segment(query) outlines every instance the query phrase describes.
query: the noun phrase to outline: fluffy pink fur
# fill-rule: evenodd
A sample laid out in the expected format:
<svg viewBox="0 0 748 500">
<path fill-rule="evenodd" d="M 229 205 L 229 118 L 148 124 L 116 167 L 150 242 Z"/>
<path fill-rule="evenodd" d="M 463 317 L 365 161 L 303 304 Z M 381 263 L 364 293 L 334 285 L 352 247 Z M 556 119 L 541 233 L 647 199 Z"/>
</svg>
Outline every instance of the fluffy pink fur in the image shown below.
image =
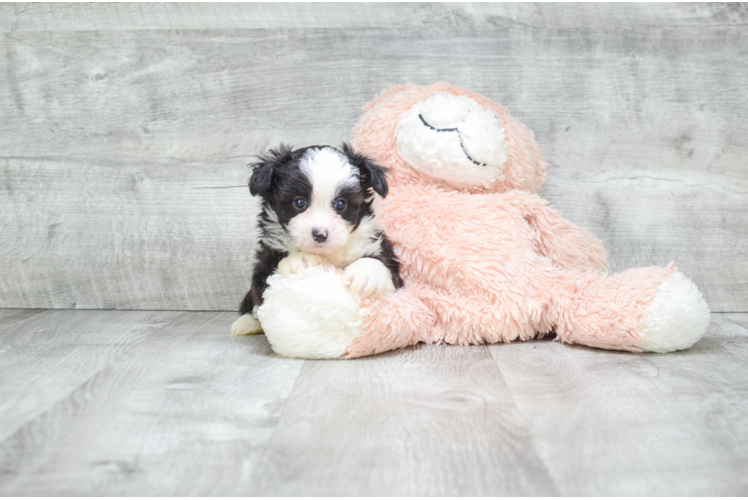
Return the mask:
<svg viewBox="0 0 748 500">
<path fill-rule="evenodd" d="M 382 224 L 402 263 L 405 287 L 392 295 L 362 303 L 363 331 L 343 357 L 355 358 L 417 343 L 479 344 L 532 339 L 555 331 L 560 341 L 603 348 L 640 352 L 643 344 L 640 321 L 660 285 L 676 272 L 674 265 L 631 270 L 614 276 L 606 276 L 607 256 L 602 244 L 592 235 L 564 219 L 536 194 L 545 179 L 545 166 L 532 133 L 501 107 L 482 96 L 442 83 L 422 88 L 407 84 L 390 89 L 363 108 L 365 112 L 353 132 L 353 146 L 390 169 L 390 193 L 382 205 Z M 469 97 L 497 113 L 505 130 L 509 151 L 502 178 L 489 187 L 463 189 L 429 178 L 411 168 L 399 155 L 395 141 L 396 125 L 403 111 L 436 92 L 448 92 Z"/>
</svg>

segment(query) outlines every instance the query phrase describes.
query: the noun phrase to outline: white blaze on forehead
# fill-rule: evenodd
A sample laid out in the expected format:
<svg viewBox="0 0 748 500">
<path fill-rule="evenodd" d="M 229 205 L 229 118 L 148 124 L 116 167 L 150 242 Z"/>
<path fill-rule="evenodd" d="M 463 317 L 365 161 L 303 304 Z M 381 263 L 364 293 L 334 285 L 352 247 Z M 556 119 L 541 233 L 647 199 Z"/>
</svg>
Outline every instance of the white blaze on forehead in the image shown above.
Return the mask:
<svg viewBox="0 0 748 500">
<path fill-rule="evenodd" d="M 507 145 L 504 130 L 497 114 L 468 97 L 439 92 L 416 104 L 402 115 L 397 125 L 396 138 L 399 153 L 413 168 L 435 178 L 464 186 L 489 185 L 503 178 L 503 167 L 507 157 Z"/>
<path fill-rule="evenodd" d="M 293 218 L 288 225 L 288 234 L 297 249 L 306 252 L 328 255 L 341 251 L 347 244 L 350 238 L 351 225 L 334 210 L 333 205 L 341 188 L 348 185 L 359 185 L 358 169 L 349 163 L 347 156 L 332 148 L 309 149 L 299 164 L 299 168 L 309 179 L 312 189 L 312 196 L 307 209 Z M 323 242 L 316 242 L 313 237 L 313 230 L 327 232 L 327 239 Z"/>
<path fill-rule="evenodd" d="M 331 207 L 336 195 L 341 187 L 358 183 L 358 169 L 349 163 L 347 156 L 332 148 L 309 149 L 299 164 L 300 169 L 308 178 L 312 186 L 312 200 L 309 201 L 311 210 Z"/>
</svg>

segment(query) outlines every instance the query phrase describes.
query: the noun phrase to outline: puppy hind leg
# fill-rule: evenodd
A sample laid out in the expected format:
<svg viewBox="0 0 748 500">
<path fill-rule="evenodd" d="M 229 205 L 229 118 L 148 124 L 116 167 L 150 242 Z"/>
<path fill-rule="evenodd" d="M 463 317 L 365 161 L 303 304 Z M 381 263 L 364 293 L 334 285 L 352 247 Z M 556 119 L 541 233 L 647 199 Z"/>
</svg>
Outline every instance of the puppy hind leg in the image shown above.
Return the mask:
<svg viewBox="0 0 748 500">
<path fill-rule="evenodd" d="M 234 321 L 231 327 L 231 336 L 253 335 L 252 334 L 262 333 L 262 328 L 259 321 L 251 314 L 244 314 Z"/>
</svg>

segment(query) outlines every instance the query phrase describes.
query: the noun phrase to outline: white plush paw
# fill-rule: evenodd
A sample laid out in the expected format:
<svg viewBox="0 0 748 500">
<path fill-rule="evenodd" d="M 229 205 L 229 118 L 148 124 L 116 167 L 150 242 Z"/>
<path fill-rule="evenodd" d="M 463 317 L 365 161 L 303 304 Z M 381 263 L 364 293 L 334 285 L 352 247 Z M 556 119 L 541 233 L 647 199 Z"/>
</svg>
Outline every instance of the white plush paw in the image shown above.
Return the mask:
<svg viewBox="0 0 748 500">
<path fill-rule="evenodd" d="M 231 327 L 231 335 L 234 336 L 250 335 L 262 332 L 262 329 L 258 320 L 249 314 L 244 314 L 234 321 Z"/>
<path fill-rule="evenodd" d="M 710 323 L 710 312 L 707 305 L 695 284 L 679 271 L 674 276 L 661 284 L 652 303 L 645 311 L 641 324 L 644 343 L 641 347 L 645 352 L 657 352 L 662 353 L 685 349 L 691 346 L 703 337 Z"/>
<path fill-rule="evenodd" d="M 392 279 L 391 273 L 381 261 L 371 258 L 362 258 L 349 265 L 345 270 L 343 278 L 343 283 L 362 298 L 376 297 L 389 292 L 394 292 L 395 288 Z"/>
<path fill-rule="evenodd" d="M 286 278 L 279 274 L 275 274 L 268 279 L 268 286 L 263 295 L 263 305 L 258 308 L 258 315 L 267 339 L 276 353 L 287 357 L 319 359 L 333 359 L 342 356 L 361 330 L 360 301 L 343 283 L 341 274 L 321 266 L 310 269 L 303 274 L 297 274 Z"/>
<path fill-rule="evenodd" d="M 304 272 L 309 268 L 318 266 L 324 263 L 324 260 L 319 256 L 314 254 L 298 252 L 295 252 L 280 261 L 278 268 L 278 272 L 285 277 L 295 274 L 299 274 Z"/>
</svg>

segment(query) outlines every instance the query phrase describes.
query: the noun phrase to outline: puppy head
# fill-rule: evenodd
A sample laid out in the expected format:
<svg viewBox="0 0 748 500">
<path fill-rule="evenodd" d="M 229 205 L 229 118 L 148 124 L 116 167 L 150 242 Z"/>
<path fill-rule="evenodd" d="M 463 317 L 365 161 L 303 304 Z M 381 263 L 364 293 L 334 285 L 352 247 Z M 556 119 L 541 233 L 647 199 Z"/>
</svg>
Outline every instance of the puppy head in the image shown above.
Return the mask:
<svg viewBox="0 0 748 500">
<path fill-rule="evenodd" d="M 386 170 L 344 144 L 341 150 L 328 146 L 314 146 L 306 148 L 295 149 L 282 145 L 260 157 L 260 161 L 255 164 L 249 184 L 251 194 L 262 197 L 267 223 L 278 225 L 285 234 L 284 241 L 288 251 L 299 251 L 327 255 L 342 249 L 348 242 L 351 233 L 356 230 L 365 217 L 374 217 L 373 204 L 374 192 L 384 198 L 387 194 Z"/>
</svg>

